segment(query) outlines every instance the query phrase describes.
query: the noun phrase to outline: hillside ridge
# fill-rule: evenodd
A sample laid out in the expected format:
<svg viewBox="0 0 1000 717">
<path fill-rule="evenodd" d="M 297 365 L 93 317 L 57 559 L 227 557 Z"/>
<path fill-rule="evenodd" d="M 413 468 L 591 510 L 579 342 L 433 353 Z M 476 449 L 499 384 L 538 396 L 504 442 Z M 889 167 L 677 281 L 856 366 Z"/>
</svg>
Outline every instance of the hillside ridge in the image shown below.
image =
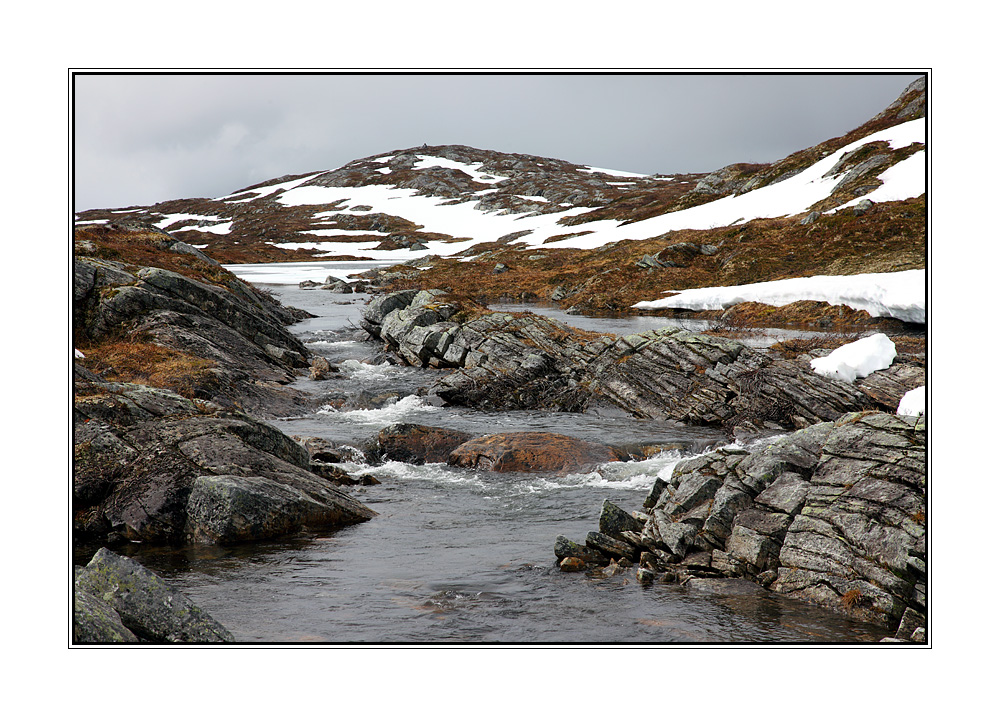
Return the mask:
<svg viewBox="0 0 1000 717">
<path fill-rule="evenodd" d="M 707 174 L 642 175 L 527 154 L 500 152 L 461 145 L 423 145 L 358 158 L 339 168 L 285 176 L 254 184 L 219 198 L 172 199 L 149 206 L 80 211 L 75 218 L 78 225 L 129 222 L 149 225 L 191 244 L 222 263 L 327 260 L 342 258 L 382 259 L 400 262 L 420 257 L 474 255 L 478 246 L 494 243 L 528 245 L 533 249 L 594 248 L 625 239 L 652 238 L 645 221 L 679 213 L 783 183 L 850 145 L 862 142 L 831 168 L 833 181 L 817 202 L 791 207 L 792 213 L 833 210 L 874 192 L 885 183 L 880 177 L 924 148 L 923 132 L 911 133 L 918 138 L 899 147 L 884 132 L 926 116 L 926 82 L 922 79 L 909 85 L 885 111 L 848 133 L 769 164 L 734 163 Z M 886 138 L 866 142 L 860 141 L 881 131 Z M 747 216 L 724 224 L 744 223 L 757 217 Z"/>
</svg>

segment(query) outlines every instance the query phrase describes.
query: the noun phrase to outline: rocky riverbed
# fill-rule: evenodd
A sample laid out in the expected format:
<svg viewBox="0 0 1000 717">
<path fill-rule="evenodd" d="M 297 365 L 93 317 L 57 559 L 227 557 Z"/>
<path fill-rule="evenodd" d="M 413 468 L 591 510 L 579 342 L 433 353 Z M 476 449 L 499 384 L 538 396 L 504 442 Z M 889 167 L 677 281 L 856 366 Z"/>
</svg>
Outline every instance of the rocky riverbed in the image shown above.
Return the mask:
<svg viewBox="0 0 1000 717">
<path fill-rule="evenodd" d="M 555 554 L 565 569 L 628 571 L 642 584 L 713 579 L 719 588 L 764 590 L 801 599 L 878 625 L 909 641 L 926 638 L 926 429 L 923 420 L 893 415 L 902 394 L 925 381 L 922 366 L 904 362 L 850 385 L 813 373 L 805 356 L 791 359 L 726 339 L 669 328 L 621 337 L 585 332 L 537 315 L 496 312 L 438 291 L 409 290 L 376 296 L 364 309 L 360 326 L 396 363 L 440 370 L 440 377 L 420 393 L 430 403 L 495 410 L 606 411 L 653 420 L 672 420 L 746 436 L 781 435 L 755 449 L 726 448 L 682 462 L 639 506 L 607 507 L 596 530 L 578 543 L 565 536 L 556 541 Z M 97 557 L 113 562 L 109 549 L 133 544 L 230 545 L 361 523 L 378 515 L 350 491 L 360 481 L 337 468 L 339 446 L 303 436 L 292 439 L 264 419 L 317 409 L 322 395 L 291 386 L 310 370 L 316 382 L 337 371 L 286 330 L 303 313 L 289 311 L 171 237 L 141 235 L 184 265 L 142 267 L 81 247 L 74 275 L 74 340 L 82 351 L 74 373 L 74 542 L 104 547 Z M 366 462 L 443 463 L 462 470 L 564 473 L 648 457 L 656 447 L 613 445 L 536 431 L 480 434 L 411 424 L 383 430 L 355 448 Z M 78 575 L 76 638 L 79 642 L 131 639 L 158 641 L 226 639 L 224 628 L 213 633 L 143 627 L 108 589 Z M 122 630 L 107 611 L 90 603 L 95 596 L 118 615 Z M 102 613 L 102 629 L 85 617 Z"/>
<path fill-rule="evenodd" d="M 894 416 L 903 394 L 925 383 L 923 368 L 905 363 L 874 373 L 856 385 L 818 375 L 805 359 L 788 360 L 730 341 L 670 328 L 617 338 L 587 334 L 535 315 L 516 316 L 495 312 L 468 319 L 470 309 L 438 292 L 403 291 L 378 298 L 366 307 L 362 326 L 406 362 L 459 369 L 437 381 L 430 391 L 448 403 L 582 410 L 597 403 L 609 403 L 644 418 L 669 418 L 747 433 L 769 429 L 798 429 L 755 451 L 728 448 L 678 464 L 668 482 L 659 481 L 634 517 L 607 503 L 598 531 L 589 533 L 583 546 L 561 536 L 554 549 L 563 569 L 578 570 L 592 563 L 617 572 L 638 564 L 637 581 L 644 583 L 723 577 L 749 579 L 757 585 L 897 630 L 899 639 L 926 639 L 926 425 L 923 418 Z"/>
</svg>

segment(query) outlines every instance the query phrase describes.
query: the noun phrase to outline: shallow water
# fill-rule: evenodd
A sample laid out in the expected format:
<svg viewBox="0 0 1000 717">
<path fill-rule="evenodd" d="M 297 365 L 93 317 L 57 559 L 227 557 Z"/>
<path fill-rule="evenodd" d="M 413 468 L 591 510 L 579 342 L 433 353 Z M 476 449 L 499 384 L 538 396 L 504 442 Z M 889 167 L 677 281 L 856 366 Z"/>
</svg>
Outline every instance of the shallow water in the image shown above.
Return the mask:
<svg viewBox="0 0 1000 717">
<path fill-rule="evenodd" d="M 380 514 L 371 521 L 336 531 L 235 547 L 136 548 L 131 555 L 172 582 L 245 642 L 500 643 L 839 643 L 879 640 L 884 631 L 775 595 L 726 596 L 675 585 L 638 586 L 631 574 L 606 579 L 559 571 L 552 548 L 560 533 L 580 543 L 596 527 L 605 498 L 628 510 L 638 509 L 656 476 L 668 477 L 676 461 L 727 439 L 716 431 L 612 415 L 529 412 L 490 413 L 433 406 L 411 393 L 434 379 L 435 372 L 371 362 L 374 344 L 357 342 L 351 327 L 365 297 L 269 285 L 283 302 L 323 315 L 292 327 L 313 349 L 341 366 L 341 378 L 321 382 L 299 381 L 299 388 L 323 393 L 400 392 L 402 396 L 376 408 L 321 410 L 313 414 L 274 421 L 285 433 L 320 436 L 339 444 L 355 444 L 393 422 L 404 421 L 456 428 L 476 433 L 518 430 L 554 431 L 615 444 L 643 442 L 678 445 L 643 462 L 606 464 L 586 474 L 495 474 L 434 464 L 423 466 L 389 463 L 375 468 L 358 463 L 341 464 L 354 476 L 369 472 L 382 482 L 378 485 L 347 489 Z"/>
<path fill-rule="evenodd" d="M 580 329 L 622 335 L 634 334 L 665 327 L 674 327 L 697 333 L 711 330 L 720 322 L 712 320 L 653 316 L 591 317 L 580 314 L 570 314 L 556 306 L 551 306 L 532 304 L 497 304 L 490 307 L 496 310 L 512 312 L 529 311 L 555 319 Z M 767 347 L 780 341 L 821 336 L 822 332 L 805 330 L 761 327 L 744 329 L 731 337 L 749 346 L 760 348 Z"/>
</svg>

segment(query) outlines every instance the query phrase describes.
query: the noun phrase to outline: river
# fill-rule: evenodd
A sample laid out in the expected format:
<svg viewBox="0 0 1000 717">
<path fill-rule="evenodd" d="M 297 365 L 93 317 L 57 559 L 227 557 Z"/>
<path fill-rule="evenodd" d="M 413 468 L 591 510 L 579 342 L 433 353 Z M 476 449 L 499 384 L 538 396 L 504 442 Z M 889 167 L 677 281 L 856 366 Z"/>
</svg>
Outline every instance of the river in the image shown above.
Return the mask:
<svg viewBox="0 0 1000 717">
<path fill-rule="evenodd" d="M 560 533 L 580 543 L 596 527 L 605 498 L 630 511 L 639 507 L 656 476 L 668 477 L 677 461 L 727 439 L 717 431 L 662 422 L 637 420 L 615 413 L 482 412 L 431 405 L 413 393 L 434 381 L 435 371 L 372 362 L 375 345 L 359 341 L 355 327 L 366 296 L 298 289 L 297 281 L 333 273 L 343 277 L 371 265 L 307 264 L 308 274 L 289 275 L 289 265 L 227 267 L 270 290 L 282 301 L 317 315 L 290 328 L 313 350 L 341 367 L 340 377 L 320 382 L 301 379 L 294 387 L 317 394 L 349 396 L 348 406 L 367 396 L 367 407 L 332 409 L 273 421 L 285 433 L 323 437 L 339 445 L 355 445 L 384 426 L 403 421 L 483 433 L 517 430 L 552 431 L 608 443 L 673 443 L 677 447 L 645 461 L 607 464 L 586 475 L 496 474 L 433 464 L 420 467 L 394 462 L 373 468 L 360 462 L 342 464 L 352 475 L 373 474 L 380 484 L 347 489 L 380 514 L 370 521 L 333 532 L 309 534 L 254 545 L 171 548 L 135 547 L 127 553 L 167 579 L 228 628 L 241 643 L 507 643 L 511 644 L 840 643 L 878 641 L 886 632 L 777 595 L 726 596 L 675 585 L 639 586 L 630 575 L 602 578 L 558 570 L 552 546 Z M 596 330 L 627 334 L 665 324 L 667 319 L 591 319 L 567 316 L 548 308 L 547 313 Z"/>
</svg>

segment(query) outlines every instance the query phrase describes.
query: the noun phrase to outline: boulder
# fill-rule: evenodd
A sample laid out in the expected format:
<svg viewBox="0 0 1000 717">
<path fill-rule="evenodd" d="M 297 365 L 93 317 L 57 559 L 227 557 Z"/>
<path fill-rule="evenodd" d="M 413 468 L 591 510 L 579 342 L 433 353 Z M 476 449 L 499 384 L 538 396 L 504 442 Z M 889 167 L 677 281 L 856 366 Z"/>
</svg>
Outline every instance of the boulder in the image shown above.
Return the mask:
<svg viewBox="0 0 1000 717">
<path fill-rule="evenodd" d="M 203 475 L 193 480 L 185 509 L 185 537 L 191 543 L 230 544 L 271 538 L 295 532 L 303 528 L 325 528 L 357 522 L 356 507 L 334 488 L 322 485 L 311 477 L 300 486 L 259 476 L 233 475 Z"/>
<path fill-rule="evenodd" d="M 625 531 L 641 532 L 643 525 L 640 521 L 610 501 L 605 499 L 599 521 L 599 531 L 607 536 L 618 539 Z"/>
<path fill-rule="evenodd" d="M 363 447 L 366 461 L 373 464 L 389 461 L 396 461 L 418 465 L 426 463 L 448 463 L 451 454 L 456 448 L 473 438 L 473 434 L 449 429 L 412 424 L 394 424 L 381 430 L 367 441 Z"/>
<path fill-rule="evenodd" d="M 73 643 L 135 643 L 139 641 L 135 634 L 125 627 L 119 615 L 110 605 L 91 593 L 80 590 L 74 593 Z"/>
<path fill-rule="evenodd" d="M 77 571 L 75 581 L 74 642 L 133 642 L 138 640 L 161 643 L 209 643 L 232 642 L 233 637 L 230 632 L 181 593 L 167 584 L 162 578 L 135 561 L 101 548 L 87 566 Z M 107 610 L 113 611 L 117 621 Z"/>
<path fill-rule="evenodd" d="M 635 546 L 615 539 L 595 530 L 587 534 L 586 539 L 586 543 L 587 547 L 598 551 L 616 560 L 621 558 L 625 558 L 632 562 L 638 559 L 639 553 Z"/>
<path fill-rule="evenodd" d="M 620 461 L 623 457 L 611 447 L 559 434 L 539 432 L 515 432 L 487 435 L 472 439 L 460 445 L 452 451 L 448 459 L 450 465 L 500 472 L 534 472 L 539 471 L 563 473 L 586 471 L 602 463 Z"/>
<path fill-rule="evenodd" d="M 353 293 L 353 288 L 344 280 L 331 276 L 326 278 L 326 280 L 324 284 L 318 287 L 319 289 L 342 294 Z"/>
<path fill-rule="evenodd" d="M 277 429 L 244 414 L 189 400 L 169 391 L 130 384 L 95 384 L 75 396 L 73 509 L 78 538 L 132 540 L 155 543 L 226 542 L 275 537 L 307 526 L 333 528 L 370 519 L 376 513 L 310 471 L 309 452 Z"/>
<path fill-rule="evenodd" d="M 562 559 L 559 563 L 560 570 L 567 572 L 578 572 L 586 569 L 587 563 L 583 560 L 577 557 L 567 557 Z"/>
<path fill-rule="evenodd" d="M 874 205 L 872 201 L 866 198 L 857 203 L 853 209 L 853 214 L 856 216 L 860 216 L 866 214 Z"/>
<path fill-rule="evenodd" d="M 310 366 L 310 371 L 309 378 L 312 380 L 323 380 L 327 378 L 327 374 L 333 371 L 339 371 L 339 369 L 334 369 L 326 358 L 318 356 L 312 359 Z"/>
</svg>

